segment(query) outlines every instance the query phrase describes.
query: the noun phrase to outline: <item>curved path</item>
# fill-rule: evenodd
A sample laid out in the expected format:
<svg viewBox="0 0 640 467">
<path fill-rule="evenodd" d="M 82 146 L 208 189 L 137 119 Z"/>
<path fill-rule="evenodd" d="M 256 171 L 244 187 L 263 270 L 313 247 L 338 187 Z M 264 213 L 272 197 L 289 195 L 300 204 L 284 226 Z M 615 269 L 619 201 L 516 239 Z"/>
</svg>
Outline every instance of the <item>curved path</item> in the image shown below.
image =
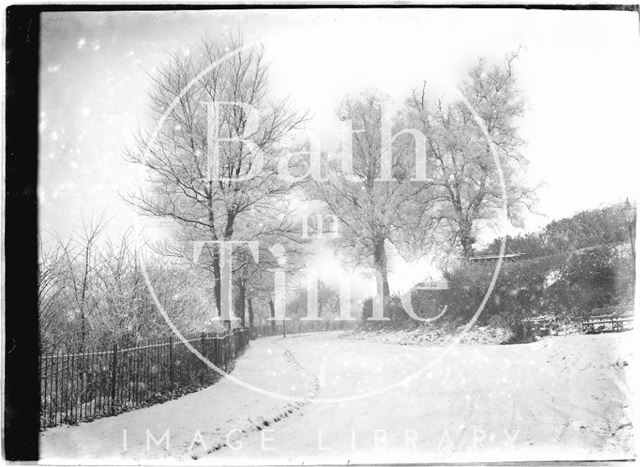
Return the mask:
<svg viewBox="0 0 640 467">
<path fill-rule="evenodd" d="M 633 457 L 628 401 L 633 400 L 626 382 L 630 352 L 626 347 L 630 334 L 557 337 L 526 345 L 458 345 L 444 356 L 440 347 L 406 346 L 346 339 L 339 332 L 313 334 L 283 338 L 256 339 L 233 371 L 233 376 L 263 389 L 301 398 L 296 402 L 278 399 L 241 387 L 227 379 L 203 390 L 166 403 L 72 427 L 56 427 L 42 433 L 42 458 L 49 463 L 83 457 L 83 463 L 105 463 L 108 457 L 135 461 L 173 459 L 211 464 L 258 463 L 337 463 L 477 461 L 485 460 L 608 459 Z M 403 384 L 398 382 L 424 368 L 416 378 Z M 373 390 L 379 393 L 371 397 L 357 398 Z M 380 389 L 396 385 L 386 392 Z"/>
<path fill-rule="evenodd" d="M 316 399 L 280 423 L 236 440 L 202 461 L 230 463 L 308 463 L 433 462 L 443 461 L 578 459 L 591 458 L 608 459 L 632 457 L 630 432 L 627 410 L 629 397 L 625 373 L 629 358 L 627 349 L 622 345 L 629 337 L 624 335 L 575 336 L 554 338 L 531 344 L 506 346 L 486 345 L 461 345 L 439 360 L 443 348 L 394 345 L 344 339 L 326 334 L 279 340 L 279 344 L 288 349 L 302 367 L 315 374 L 320 383 Z M 426 365 L 431 366 L 412 381 L 371 397 L 332 403 L 317 403 L 318 399 L 350 397 L 394 384 Z"/>
</svg>

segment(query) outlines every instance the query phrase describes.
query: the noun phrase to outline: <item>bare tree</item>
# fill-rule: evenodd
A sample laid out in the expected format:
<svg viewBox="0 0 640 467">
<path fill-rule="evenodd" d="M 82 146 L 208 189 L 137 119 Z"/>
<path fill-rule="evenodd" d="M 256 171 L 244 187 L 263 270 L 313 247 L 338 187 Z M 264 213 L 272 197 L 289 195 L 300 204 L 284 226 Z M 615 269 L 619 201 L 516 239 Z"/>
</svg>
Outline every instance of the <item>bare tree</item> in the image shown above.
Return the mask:
<svg viewBox="0 0 640 467">
<path fill-rule="evenodd" d="M 416 231 L 425 232 L 428 228 L 431 219 L 427 214 L 431 207 L 430 199 L 427 195 L 431 187 L 430 182 L 414 180 L 415 167 L 413 150 L 407 150 L 409 146 L 404 135 L 395 142 L 391 166 L 392 170 L 390 179 L 383 180 L 382 142 L 381 137 L 382 109 L 389 99 L 375 91 L 368 91 L 356 98 L 345 98 L 338 110 L 338 116 L 343 120 L 351 120 L 353 128 L 352 149 L 353 177 L 339 169 L 334 160 L 329 162 L 326 179 L 312 182 L 311 195 L 323 201 L 325 210 L 338 218 L 341 224 L 339 244 L 349 252 L 349 259 L 358 264 L 373 265 L 382 281 L 382 292 L 385 299 L 389 296 L 388 275 L 388 263 L 386 243 L 391 242 L 401 251 L 406 249 L 409 240 L 413 237 L 424 239 L 427 235 L 415 235 Z"/>
<path fill-rule="evenodd" d="M 100 236 L 106 225 L 104 214 L 97 217 L 92 216 L 89 220 L 83 218 L 82 225 L 82 232 L 78 235 L 72 235 L 70 240 L 64 241 L 58 236 L 57 241 L 65 262 L 65 266 L 73 302 L 79 315 L 80 325 L 79 335 L 80 339 L 78 345 L 80 351 L 84 350 L 86 345 L 88 329 L 88 316 L 93 308 L 91 302 L 94 298 L 91 293 L 95 278 L 96 264 L 95 259 L 96 249 Z"/>
<path fill-rule="evenodd" d="M 67 239 L 57 235 L 40 247 L 39 284 L 39 313 L 41 350 L 46 353 L 61 348 L 79 351 L 107 346 L 116 342 L 120 344 L 134 344 L 142 339 L 170 334 L 170 329 L 159 312 L 147 289 L 138 255 L 127 230 L 117 241 L 101 238 L 100 233 L 106 224 L 98 219 L 85 223 L 81 234 L 73 232 Z M 214 298 L 212 283 L 191 267 L 160 257 L 153 257 L 145 261 L 146 272 L 164 309 L 176 326 L 185 332 L 198 332 L 217 328 L 213 318 Z"/>
<path fill-rule="evenodd" d="M 294 237 L 288 238 L 278 234 L 264 244 L 281 244 L 284 248 L 284 253 L 280 260 L 272 254 L 271 250 L 261 251 L 259 264 L 248 264 L 236 272 L 236 277 L 245 281 L 246 293 L 249 309 L 250 327 L 253 326 L 253 299 L 266 301 L 269 307 L 270 317 L 272 321 L 272 326 L 275 326 L 275 298 L 274 272 L 276 268 L 284 271 L 288 291 L 300 282 L 302 273 L 310 253 L 307 241 Z"/>
<path fill-rule="evenodd" d="M 518 175 L 523 172 L 526 161 L 520 152 L 523 142 L 518 133 L 518 119 L 523 115 L 524 105 L 518 89 L 513 66 L 516 55 L 512 54 L 500 65 L 489 66 L 481 59 L 471 71 L 460 89 L 473 111 L 461 99 L 445 105 L 441 100 L 429 101 L 426 81 L 420 89 L 415 89 L 406 103 L 404 115 L 407 124 L 420 129 L 428 138 L 428 160 L 429 176 L 433 179 L 434 190 L 429 194 L 437 205 L 436 220 L 454 245 L 461 247 L 463 257 L 472 256 L 476 229 L 481 221 L 495 220 L 499 215 L 503 197 L 496 164 L 490 151 L 488 141 L 474 118 L 474 113 L 480 117 L 497 150 L 504 177 L 507 199 L 509 220 L 515 224 L 519 222 L 523 208 L 531 209 L 534 199 L 534 191 L 526 187 Z"/>
<path fill-rule="evenodd" d="M 152 144 L 147 149 L 148 133 L 141 133 L 135 146 L 127 151 L 126 159 L 143 167 L 148 175 L 147 183 L 136 193 L 126 197 L 143 214 L 175 221 L 188 236 L 202 240 L 222 241 L 239 239 L 252 240 L 266 234 L 261 227 L 261 219 L 280 219 L 280 225 L 269 224 L 269 229 L 275 228 L 285 232 L 291 230 L 291 222 L 286 211 L 286 197 L 293 185 L 282 180 L 277 173 L 280 140 L 304 121 L 307 116 L 295 112 L 286 101 L 270 102 L 264 49 L 254 49 L 238 52 L 194 82 L 198 74 L 224 55 L 226 51 L 240 48 L 243 40 L 230 40 L 227 44 L 218 45 L 205 38 L 188 56 L 178 52 L 171 55 L 165 65 L 153 76 L 152 114 L 159 119 L 171 107 L 170 112 Z M 239 102 L 258 111 L 260 115 L 256 125 L 251 125 L 251 111 L 239 105 L 221 105 L 215 110 L 218 139 L 209 140 L 212 121 L 207 103 Z M 221 271 L 219 254 L 214 246 L 211 267 L 214 278 L 216 306 L 220 309 Z M 218 165 L 212 168 L 208 157 L 215 149 L 219 156 Z M 251 226 L 250 231 L 239 228 L 242 224 Z M 237 139 L 231 142 L 220 142 L 221 138 Z M 212 170 L 218 171 L 218 177 L 211 177 Z M 171 109 L 174 99 L 178 103 Z"/>
<path fill-rule="evenodd" d="M 340 297 L 338 290 L 330 286 L 319 280 L 317 287 L 317 303 L 318 317 L 323 318 L 337 318 L 339 314 Z M 300 287 L 294 297 L 288 305 L 291 309 L 290 315 L 300 319 L 308 316 L 308 291 L 306 287 Z"/>
<path fill-rule="evenodd" d="M 66 261 L 63 248 L 57 244 L 47 248 L 40 239 L 39 249 L 38 290 L 39 322 L 41 351 L 45 353 L 49 352 L 53 349 L 59 347 L 65 336 L 64 310 L 60 305 L 64 302 L 65 286 L 67 275 Z"/>
</svg>

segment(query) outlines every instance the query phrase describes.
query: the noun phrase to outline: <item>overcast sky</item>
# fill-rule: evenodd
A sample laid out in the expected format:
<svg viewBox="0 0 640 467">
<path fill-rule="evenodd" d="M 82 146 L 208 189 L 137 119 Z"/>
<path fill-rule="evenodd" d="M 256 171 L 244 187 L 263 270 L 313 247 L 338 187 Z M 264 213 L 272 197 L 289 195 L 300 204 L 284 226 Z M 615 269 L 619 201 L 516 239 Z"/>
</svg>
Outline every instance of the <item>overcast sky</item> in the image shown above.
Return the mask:
<svg viewBox="0 0 640 467">
<path fill-rule="evenodd" d="M 457 83 L 479 56 L 494 62 L 521 48 L 516 70 L 528 108 L 520 132 L 527 142 L 524 152 L 530 162 L 527 177 L 531 183 L 545 183 L 538 193 L 541 216 L 528 215 L 525 228 L 536 229 L 553 219 L 635 196 L 640 122 L 640 44 L 637 12 L 487 10 L 322 10 L 66 13 L 44 13 L 41 55 L 40 166 L 39 202 L 42 229 L 67 234 L 80 220 L 82 214 L 105 210 L 112 217 L 111 232 L 117 232 L 134 222 L 133 212 L 119 199 L 118 192 L 127 192 L 135 180 L 130 166 L 122 160 L 122 150 L 140 125 L 149 125 L 147 109 L 148 76 L 170 51 L 178 49 L 187 54 L 201 36 L 224 37 L 242 32 L 246 41 L 263 40 L 272 63 L 270 77 L 275 96 L 288 96 L 301 108 L 309 108 L 315 116 L 309 126 L 320 134 L 322 149 L 330 151 L 336 143 L 334 110 L 342 96 L 374 85 L 399 102 L 426 78 L 431 82 L 442 78 Z M 399 266 L 391 277 L 392 285 L 411 270 L 423 271 L 423 266 Z M 330 260 L 325 269 L 338 268 Z"/>
</svg>

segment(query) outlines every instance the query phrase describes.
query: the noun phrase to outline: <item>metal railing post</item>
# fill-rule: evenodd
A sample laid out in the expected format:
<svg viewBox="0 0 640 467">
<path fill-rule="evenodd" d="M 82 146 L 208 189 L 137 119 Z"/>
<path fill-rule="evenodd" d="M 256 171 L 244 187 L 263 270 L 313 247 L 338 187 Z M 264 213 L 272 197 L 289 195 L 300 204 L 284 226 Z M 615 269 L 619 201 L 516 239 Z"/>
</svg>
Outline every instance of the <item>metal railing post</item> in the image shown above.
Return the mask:
<svg viewBox="0 0 640 467">
<path fill-rule="evenodd" d="M 117 369 L 117 353 L 118 349 L 117 344 L 114 344 L 113 351 L 112 365 L 111 392 L 111 410 L 112 414 L 115 413 L 115 405 L 116 391 Z"/>
<path fill-rule="evenodd" d="M 170 391 L 173 390 L 174 384 L 174 366 L 173 343 L 173 336 L 170 336 L 169 339 L 169 387 Z"/>
</svg>

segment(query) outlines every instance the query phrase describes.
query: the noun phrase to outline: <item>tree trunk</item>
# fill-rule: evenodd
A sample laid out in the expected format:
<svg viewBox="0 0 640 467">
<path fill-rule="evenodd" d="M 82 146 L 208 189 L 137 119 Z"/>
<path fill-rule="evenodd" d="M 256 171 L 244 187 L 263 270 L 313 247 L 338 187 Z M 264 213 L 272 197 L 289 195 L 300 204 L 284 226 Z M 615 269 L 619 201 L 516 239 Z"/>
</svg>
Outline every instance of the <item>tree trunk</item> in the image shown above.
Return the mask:
<svg viewBox="0 0 640 467">
<path fill-rule="evenodd" d="M 213 268 L 214 282 L 214 294 L 215 302 L 219 315 L 222 319 L 221 296 L 221 289 L 222 283 L 221 272 L 220 255 L 220 251 L 218 245 L 214 245 L 213 258 L 212 264 Z M 225 319 L 223 322 L 226 329 L 231 329 L 231 321 Z"/>
<path fill-rule="evenodd" d="M 217 249 L 217 246 L 214 246 L 215 250 L 213 253 L 213 263 L 212 261 L 214 280 L 214 293 L 215 303 L 219 316 L 222 316 L 221 309 L 221 271 L 220 260 Z"/>
<path fill-rule="evenodd" d="M 249 323 L 249 334 L 252 338 L 254 334 L 254 314 L 252 302 L 252 298 L 248 296 L 247 300 L 247 304 Z"/>
<path fill-rule="evenodd" d="M 462 248 L 462 254 L 464 258 L 468 258 L 472 257 L 474 253 L 473 248 L 473 244 L 475 243 L 475 239 L 472 234 L 472 229 L 473 221 L 468 216 L 463 208 L 460 198 L 460 195 L 457 191 L 457 196 L 454 197 L 453 202 L 455 214 L 455 218 L 458 228 L 456 234 L 457 234 L 457 238 Z"/>
<path fill-rule="evenodd" d="M 221 302 L 221 287 L 222 283 L 221 276 L 221 269 L 220 258 L 221 252 L 219 246 L 214 244 L 212 247 L 213 260 L 212 262 L 214 278 L 214 295 L 216 306 L 220 317 L 222 317 Z M 213 213 L 213 200 L 211 196 L 207 199 L 209 211 L 208 215 L 211 228 L 212 240 L 217 240 L 218 238 L 214 229 L 215 221 Z M 233 218 L 230 223 L 228 220 L 225 230 L 224 240 L 228 240 L 233 233 Z M 231 329 L 231 320 L 224 320 L 225 329 Z M 209 180 L 209 193 L 213 193 L 213 181 Z"/>
<path fill-rule="evenodd" d="M 212 256 L 212 264 L 214 279 L 214 294 L 215 304 L 219 315 L 221 318 L 221 276 L 220 251 L 217 244 L 213 244 L 209 246 L 209 252 Z M 217 240 L 218 238 L 214 227 L 215 223 L 215 219 L 213 213 L 213 199 L 211 195 L 213 191 L 213 181 L 209 180 L 208 191 L 209 195 L 207 199 L 208 207 L 208 214 L 211 232 L 211 240 Z"/>
<path fill-rule="evenodd" d="M 471 258 L 474 254 L 474 250 L 473 246 L 475 242 L 475 239 L 471 233 L 472 231 L 472 225 L 468 222 L 464 222 L 460 228 L 458 233 L 459 235 L 459 240 L 462 247 L 462 253 L 464 258 Z"/>
<path fill-rule="evenodd" d="M 274 335 L 276 334 L 275 310 L 275 308 L 273 298 L 269 300 L 270 315 L 272 319 L 271 320 L 271 328 Z"/>
<path fill-rule="evenodd" d="M 388 281 L 387 260 L 385 248 L 384 239 L 376 241 L 374 248 L 374 266 L 382 281 L 382 297 L 383 311 L 387 310 L 388 301 L 390 293 Z"/>
<path fill-rule="evenodd" d="M 81 311 L 81 340 L 79 350 L 80 353 L 84 352 L 85 348 L 86 336 L 86 318 L 84 309 L 84 305 L 83 304 Z"/>
<path fill-rule="evenodd" d="M 238 286 L 238 293 L 236 303 L 235 312 L 236 316 L 240 318 L 241 327 L 244 328 L 246 324 L 245 319 L 245 314 L 246 308 L 245 310 L 246 296 L 246 286 L 242 284 Z"/>
</svg>

